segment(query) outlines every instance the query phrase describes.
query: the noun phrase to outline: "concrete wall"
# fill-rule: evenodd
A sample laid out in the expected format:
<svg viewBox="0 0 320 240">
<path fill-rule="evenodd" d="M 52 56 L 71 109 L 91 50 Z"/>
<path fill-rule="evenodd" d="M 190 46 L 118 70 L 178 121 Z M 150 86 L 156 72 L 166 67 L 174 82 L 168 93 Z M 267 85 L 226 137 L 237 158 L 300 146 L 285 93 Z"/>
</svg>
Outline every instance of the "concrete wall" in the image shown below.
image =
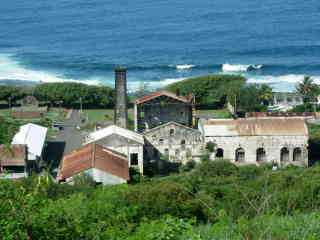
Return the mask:
<svg viewBox="0 0 320 240">
<path fill-rule="evenodd" d="M 245 159 L 243 163 L 248 164 L 261 164 L 256 161 L 257 157 L 257 148 L 263 148 L 266 154 L 264 162 L 270 163 L 275 162 L 280 165 L 284 165 L 291 164 L 302 166 L 308 166 L 308 152 L 307 148 L 308 144 L 308 138 L 305 136 L 243 136 L 241 137 L 206 137 L 204 142 L 212 142 L 216 144 L 216 149 L 220 148 L 224 151 L 223 158 L 231 161 L 236 163 L 236 155 L 235 153 L 237 149 L 242 148 L 245 152 Z M 302 151 L 302 160 L 298 162 L 293 162 L 293 152 L 294 148 L 300 148 Z M 286 147 L 289 151 L 289 161 L 283 162 L 280 161 L 281 159 L 280 153 L 282 148 Z M 215 153 L 214 152 L 210 158 L 215 159 Z"/>
<path fill-rule="evenodd" d="M 200 131 L 193 129 L 177 125 L 172 123 L 173 124 L 167 124 L 163 126 L 158 127 L 149 131 L 144 134 L 146 139 L 149 144 L 146 145 L 146 153 L 149 160 L 159 160 L 160 155 L 168 156 L 170 162 L 176 162 L 185 163 L 192 159 L 198 159 L 202 152 L 203 146 L 203 139 Z M 186 141 L 184 145 L 182 141 Z"/>
<path fill-rule="evenodd" d="M 104 185 L 113 185 L 126 183 L 126 180 L 114 175 L 108 173 L 95 168 L 94 168 L 84 171 L 83 173 L 88 175 L 97 183 L 101 183 Z M 71 178 L 66 179 L 66 182 L 73 184 L 73 177 L 69 177 Z"/>
</svg>

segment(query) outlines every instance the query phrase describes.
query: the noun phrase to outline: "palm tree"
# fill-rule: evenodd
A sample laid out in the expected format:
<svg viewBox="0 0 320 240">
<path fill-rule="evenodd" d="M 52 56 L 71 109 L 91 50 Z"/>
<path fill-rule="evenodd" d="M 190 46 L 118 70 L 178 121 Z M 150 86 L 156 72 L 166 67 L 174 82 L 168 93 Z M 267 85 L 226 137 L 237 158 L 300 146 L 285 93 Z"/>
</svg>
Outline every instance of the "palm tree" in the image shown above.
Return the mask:
<svg viewBox="0 0 320 240">
<path fill-rule="evenodd" d="M 259 91 L 259 95 L 260 101 L 261 101 L 264 106 L 265 104 L 265 106 L 269 104 L 269 103 L 272 99 L 273 95 L 272 90 L 272 88 L 265 84 L 262 84 L 260 87 Z"/>
<path fill-rule="evenodd" d="M 318 86 L 314 83 L 313 79 L 309 76 L 305 76 L 302 82 L 299 83 L 296 88 L 297 92 L 303 96 L 303 99 L 304 103 L 307 103 L 314 99 L 316 97 L 318 89 Z"/>
</svg>

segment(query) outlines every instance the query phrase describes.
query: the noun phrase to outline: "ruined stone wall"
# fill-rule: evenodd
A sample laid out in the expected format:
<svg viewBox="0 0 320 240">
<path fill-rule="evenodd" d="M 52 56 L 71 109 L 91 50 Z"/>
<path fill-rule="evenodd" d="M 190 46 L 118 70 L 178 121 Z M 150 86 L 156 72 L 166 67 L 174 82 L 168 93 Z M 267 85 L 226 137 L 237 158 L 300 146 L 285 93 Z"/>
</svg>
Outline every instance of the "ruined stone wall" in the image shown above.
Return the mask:
<svg viewBox="0 0 320 240">
<path fill-rule="evenodd" d="M 212 142 L 216 144 L 216 149 L 220 148 L 223 149 L 223 158 L 231 161 L 236 163 L 236 149 L 242 148 L 245 153 L 245 157 L 243 163 L 248 164 L 260 164 L 266 162 L 270 163 L 275 162 L 281 165 L 293 164 L 296 165 L 304 166 L 308 165 L 308 149 L 307 151 L 308 140 L 307 136 L 244 136 L 238 137 L 232 136 L 234 137 L 206 137 L 204 142 Z M 265 161 L 261 162 L 257 162 L 257 148 L 263 148 L 266 154 L 265 157 Z M 302 152 L 301 161 L 293 161 L 293 153 L 295 148 L 300 148 Z M 287 148 L 289 152 L 288 160 L 281 162 L 281 148 Z M 215 158 L 215 154 L 214 152 L 210 158 Z"/>
<path fill-rule="evenodd" d="M 180 126 L 173 123 L 155 129 L 145 133 L 145 137 L 149 143 L 146 147 L 146 151 L 149 159 L 159 160 L 160 155 L 167 156 L 168 160 L 172 162 L 176 162 L 185 163 L 192 159 L 197 160 L 202 153 L 203 147 L 203 139 L 200 131 L 193 129 L 185 127 Z"/>
<path fill-rule="evenodd" d="M 163 124 L 173 121 L 187 126 L 191 126 L 192 122 L 192 112 L 191 105 L 189 104 L 166 98 L 161 98 L 142 104 L 137 107 L 137 117 L 138 131 L 141 132 L 147 129 L 150 129 Z"/>
</svg>

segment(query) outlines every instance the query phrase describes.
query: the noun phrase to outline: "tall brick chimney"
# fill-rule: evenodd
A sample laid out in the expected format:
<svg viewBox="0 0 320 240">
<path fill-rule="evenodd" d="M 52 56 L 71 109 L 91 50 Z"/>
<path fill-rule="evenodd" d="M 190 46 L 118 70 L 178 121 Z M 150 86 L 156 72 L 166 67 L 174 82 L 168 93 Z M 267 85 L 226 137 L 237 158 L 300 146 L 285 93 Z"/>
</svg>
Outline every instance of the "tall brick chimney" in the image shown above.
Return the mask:
<svg viewBox="0 0 320 240">
<path fill-rule="evenodd" d="M 127 120 L 128 116 L 127 109 L 127 85 L 126 74 L 127 70 L 125 68 L 119 67 L 115 69 L 115 81 L 116 101 L 115 112 L 114 116 L 114 121 L 115 125 L 116 125 L 123 128 L 127 128 Z"/>
</svg>

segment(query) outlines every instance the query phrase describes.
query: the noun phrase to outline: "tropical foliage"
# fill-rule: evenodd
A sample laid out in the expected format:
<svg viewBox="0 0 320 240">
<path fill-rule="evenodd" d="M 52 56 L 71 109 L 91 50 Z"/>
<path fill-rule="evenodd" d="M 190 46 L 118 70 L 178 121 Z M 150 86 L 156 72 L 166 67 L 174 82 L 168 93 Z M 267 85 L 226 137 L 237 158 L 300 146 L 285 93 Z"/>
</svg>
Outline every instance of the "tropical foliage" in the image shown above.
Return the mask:
<svg viewBox="0 0 320 240">
<path fill-rule="evenodd" d="M 320 235 L 319 219 L 320 195 L 320 166 L 304 169 L 294 167 L 273 171 L 267 165 L 259 168 L 254 165 L 250 166 L 238 167 L 224 161 L 205 161 L 190 171 L 161 178 L 145 179 L 136 184 L 104 187 L 100 186 L 92 186 L 91 181 L 77 181 L 77 185 L 71 186 L 63 184 L 57 184 L 46 174 L 15 182 L 0 180 L 0 227 L 1 239 L 127 239 L 133 240 L 144 239 L 148 240 L 169 239 L 175 240 L 190 239 L 200 240 L 219 239 L 319 239 Z"/>
<path fill-rule="evenodd" d="M 298 83 L 297 87 L 296 88 L 297 92 L 303 96 L 303 99 L 304 103 L 309 103 L 315 100 L 318 95 L 319 95 L 320 91 L 319 87 L 318 85 L 314 83 L 314 81 L 311 77 L 307 76 L 305 76 L 302 82 Z"/>
<path fill-rule="evenodd" d="M 230 102 L 234 102 L 235 96 L 239 94 L 240 88 L 244 86 L 246 81 L 245 77 L 233 75 L 209 75 L 205 76 L 192 78 L 168 85 L 166 89 L 175 93 L 178 93 L 182 95 L 187 95 L 192 92 L 195 96 L 196 103 L 200 105 L 210 106 L 223 106 L 228 99 Z"/>
<path fill-rule="evenodd" d="M 112 107 L 114 104 L 114 90 L 108 87 L 104 86 L 94 86 L 78 83 L 68 82 L 70 83 L 63 82 L 65 83 L 46 83 L 35 86 L 34 94 L 39 100 L 49 102 L 52 104 L 59 105 L 60 103 L 64 106 L 73 107 L 79 107 L 80 103 L 82 103 L 83 107 L 92 107 L 101 108 Z"/>
</svg>

